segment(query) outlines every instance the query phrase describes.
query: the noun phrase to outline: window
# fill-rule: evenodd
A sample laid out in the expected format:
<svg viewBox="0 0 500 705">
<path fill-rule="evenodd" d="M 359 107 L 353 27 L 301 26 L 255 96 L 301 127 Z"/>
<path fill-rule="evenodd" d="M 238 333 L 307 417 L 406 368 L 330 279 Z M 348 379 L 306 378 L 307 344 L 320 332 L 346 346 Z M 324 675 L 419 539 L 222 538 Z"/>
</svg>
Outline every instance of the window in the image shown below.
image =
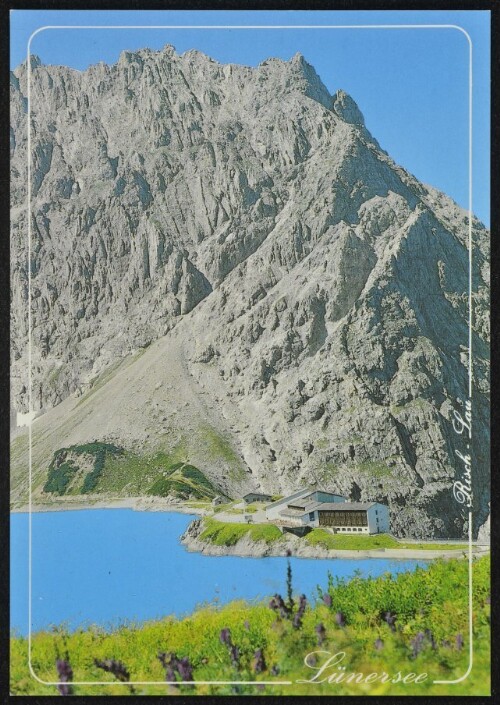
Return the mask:
<svg viewBox="0 0 500 705">
<path fill-rule="evenodd" d="M 309 521 L 313 521 L 314 519 L 314 512 L 310 512 L 312 513 L 309 513 Z"/>
</svg>

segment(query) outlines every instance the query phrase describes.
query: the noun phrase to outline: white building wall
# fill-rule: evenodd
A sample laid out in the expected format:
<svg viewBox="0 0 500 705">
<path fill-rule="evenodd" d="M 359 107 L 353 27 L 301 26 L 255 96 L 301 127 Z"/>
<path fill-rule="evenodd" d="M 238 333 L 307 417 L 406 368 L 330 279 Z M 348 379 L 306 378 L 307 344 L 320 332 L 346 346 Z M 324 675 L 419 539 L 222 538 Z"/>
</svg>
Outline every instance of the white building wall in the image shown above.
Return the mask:
<svg viewBox="0 0 500 705">
<path fill-rule="evenodd" d="M 389 531 L 389 515 L 388 506 L 376 503 L 368 509 L 368 526 L 370 534 L 385 533 Z"/>
</svg>

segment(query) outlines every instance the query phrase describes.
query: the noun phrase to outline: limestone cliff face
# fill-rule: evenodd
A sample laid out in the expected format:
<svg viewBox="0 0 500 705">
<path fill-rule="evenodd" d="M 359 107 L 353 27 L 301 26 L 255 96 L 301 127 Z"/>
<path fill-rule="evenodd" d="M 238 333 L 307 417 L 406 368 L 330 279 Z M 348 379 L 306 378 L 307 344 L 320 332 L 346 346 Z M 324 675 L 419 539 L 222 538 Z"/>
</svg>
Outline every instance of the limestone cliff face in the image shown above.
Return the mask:
<svg viewBox="0 0 500 705">
<path fill-rule="evenodd" d="M 287 63 L 273 58 L 254 68 L 219 64 L 194 50 L 179 56 L 170 45 L 160 52 L 123 53 L 115 66 L 96 65 L 83 72 L 31 62 L 32 216 L 31 263 L 27 251 L 27 69 L 23 64 L 11 76 L 12 236 L 12 320 L 13 398 L 16 411 L 27 412 L 27 272 L 32 271 L 33 408 L 47 410 L 74 394 L 86 394 L 96 377 L 126 356 L 165 336 L 182 355 L 182 370 L 231 422 L 226 429 L 253 485 L 279 492 L 316 480 L 356 499 L 386 500 L 392 506 L 393 531 L 414 536 L 462 535 L 465 517 L 451 498 L 450 487 L 459 470 L 454 453 L 456 442 L 449 418 L 467 392 L 468 300 L 468 217 L 448 197 L 422 184 L 391 160 L 366 129 L 361 111 L 343 90 L 331 96 L 311 66 L 299 54 Z M 479 221 L 473 219 L 473 317 L 476 528 L 483 524 L 488 514 L 488 233 Z M 147 413 L 138 409 L 128 432 L 139 442 L 153 431 Z M 168 365 L 153 378 L 145 376 L 146 391 L 171 375 Z M 89 425 L 86 434 L 96 436 L 100 428 Z M 194 392 L 181 401 L 189 407 Z"/>
</svg>

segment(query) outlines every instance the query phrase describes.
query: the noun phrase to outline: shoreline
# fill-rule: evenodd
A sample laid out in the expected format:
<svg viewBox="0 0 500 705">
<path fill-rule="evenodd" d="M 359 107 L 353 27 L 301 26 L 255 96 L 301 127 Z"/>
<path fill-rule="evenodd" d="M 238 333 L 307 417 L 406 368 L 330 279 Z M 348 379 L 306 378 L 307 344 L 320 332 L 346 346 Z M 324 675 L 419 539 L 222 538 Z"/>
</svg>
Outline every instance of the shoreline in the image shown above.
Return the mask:
<svg viewBox="0 0 500 705">
<path fill-rule="evenodd" d="M 94 501 L 70 500 L 62 500 L 44 504 L 32 504 L 31 513 L 46 513 L 64 511 L 77 511 L 99 509 L 131 509 L 135 511 L 172 512 L 203 516 L 211 513 L 202 507 L 191 507 L 184 501 L 178 501 L 156 497 L 127 497 L 112 499 L 98 499 Z M 9 509 L 11 514 L 24 513 L 30 513 L 29 503 Z"/>
<path fill-rule="evenodd" d="M 469 557 L 467 551 L 459 549 L 439 550 L 411 549 L 407 548 L 397 549 L 389 549 L 385 548 L 352 550 L 329 549 L 319 546 L 312 546 L 293 534 L 288 534 L 277 541 L 269 544 L 264 541 L 255 541 L 247 534 L 240 539 L 232 546 L 221 546 L 199 539 L 204 527 L 201 519 L 194 519 L 180 538 L 181 543 L 189 552 L 198 552 L 208 556 L 233 556 L 258 558 L 269 557 L 286 557 L 289 551 L 294 558 L 341 559 L 377 558 L 401 560 L 430 560 L 439 558 L 448 559 L 456 558 L 465 560 Z M 473 557 L 484 555 L 489 552 L 489 548 L 485 549 L 475 546 L 473 550 Z"/>
</svg>

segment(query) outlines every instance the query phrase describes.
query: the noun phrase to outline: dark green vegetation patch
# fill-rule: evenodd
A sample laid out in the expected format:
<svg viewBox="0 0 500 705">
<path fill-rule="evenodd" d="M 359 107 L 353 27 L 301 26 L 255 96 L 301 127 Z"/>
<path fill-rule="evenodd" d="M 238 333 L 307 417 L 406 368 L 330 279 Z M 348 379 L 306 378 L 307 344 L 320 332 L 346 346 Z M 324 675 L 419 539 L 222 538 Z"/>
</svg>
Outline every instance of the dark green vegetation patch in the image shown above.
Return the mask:
<svg viewBox="0 0 500 705">
<path fill-rule="evenodd" d="M 147 494 L 160 497 L 173 496 L 182 499 L 188 498 L 209 501 L 222 493 L 207 478 L 201 470 L 190 464 L 181 449 L 173 449 L 169 454 L 159 450 L 153 455 L 139 455 L 112 444 L 94 441 L 95 442 L 60 449 L 55 452 L 48 470 L 48 478 L 44 486 L 44 492 L 60 495 L 99 493 L 110 493 L 121 496 L 138 496 Z"/>
<path fill-rule="evenodd" d="M 85 494 L 94 490 L 103 471 L 107 455 L 116 456 L 123 454 L 123 449 L 112 444 L 94 441 L 90 443 L 71 446 L 67 448 L 58 449 L 54 454 L 48 470 L 48 479 L 44 486 L 44 492 L 62 495 L 66 493 L 72 481 L 80 468 L 75 458 L 84 455 L 93 456 L 93 466 L 91 471 L 86 474 L 80 492 Z"/>
<path fill-rule="evenodd" d="M 192 465 L 183 463 L 176 463 L 164 469 L 162 475 L 153 484 L 148 490 L 148 494 L 161 497 L 174 496 L 184 499 L 190 498 L 201 499 L 211 499 L 220 494 L 217 489 L 206 477 L 199 469 Z"/>
</svg>

